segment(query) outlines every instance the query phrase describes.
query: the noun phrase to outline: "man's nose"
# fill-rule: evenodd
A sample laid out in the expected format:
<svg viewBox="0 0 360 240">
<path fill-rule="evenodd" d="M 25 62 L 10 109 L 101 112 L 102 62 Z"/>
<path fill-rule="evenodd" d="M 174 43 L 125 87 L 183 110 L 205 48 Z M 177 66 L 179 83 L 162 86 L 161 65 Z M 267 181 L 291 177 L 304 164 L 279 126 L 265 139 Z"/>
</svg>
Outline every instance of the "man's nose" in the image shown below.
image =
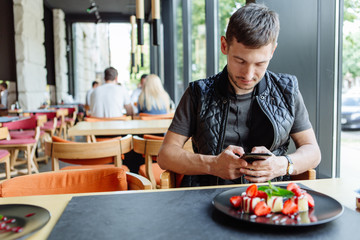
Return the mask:
<svg viewBox="0 0 360 240">
<path fill-rule="evenodd" d="M 243 72 L 243 76 L 246 80 L 250 80 L 254 78 L 255 73 L 255 69 L 252 65 L 248 65 L 244 67 Z"/>
</svg>

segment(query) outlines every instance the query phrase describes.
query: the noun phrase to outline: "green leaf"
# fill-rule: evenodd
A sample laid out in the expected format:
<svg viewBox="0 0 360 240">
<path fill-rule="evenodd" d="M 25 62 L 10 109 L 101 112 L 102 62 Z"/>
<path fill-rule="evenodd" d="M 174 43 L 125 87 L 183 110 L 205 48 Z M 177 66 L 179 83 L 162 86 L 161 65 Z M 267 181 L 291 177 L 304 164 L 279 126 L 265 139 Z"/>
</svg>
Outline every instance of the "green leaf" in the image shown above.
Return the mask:
<svg viewBox="0 0 360 240">
<path fill-rule="evenodd" d="M 290 198 L 295 195 L 294 194 L 293 192 L 283 188 L 279 187 L 273 186 L 269 180 L 269 186 L 262 186 L 258 187 L 258 190 L 263 191 L 267 194 L 269 198 L 273 196 L 278 196 L 286 198 Z"/>
</svg>

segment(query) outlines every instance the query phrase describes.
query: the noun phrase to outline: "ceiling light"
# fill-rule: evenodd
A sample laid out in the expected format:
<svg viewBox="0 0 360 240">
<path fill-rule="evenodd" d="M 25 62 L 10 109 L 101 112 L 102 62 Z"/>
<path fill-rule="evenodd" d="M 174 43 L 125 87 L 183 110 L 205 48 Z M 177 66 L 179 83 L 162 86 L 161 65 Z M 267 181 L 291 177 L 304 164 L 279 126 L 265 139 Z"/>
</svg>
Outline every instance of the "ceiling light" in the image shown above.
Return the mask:
<svg viewBox="0 0 360 240">
<path fill-rule="evenodd" d="M 87 7 L 87 12 L 90 14 L 96 11 L 97 11 L 98 7 L 95 3 L 96 2 L 92 2 L 90 7 L 88 9 Z"/>
</svg>

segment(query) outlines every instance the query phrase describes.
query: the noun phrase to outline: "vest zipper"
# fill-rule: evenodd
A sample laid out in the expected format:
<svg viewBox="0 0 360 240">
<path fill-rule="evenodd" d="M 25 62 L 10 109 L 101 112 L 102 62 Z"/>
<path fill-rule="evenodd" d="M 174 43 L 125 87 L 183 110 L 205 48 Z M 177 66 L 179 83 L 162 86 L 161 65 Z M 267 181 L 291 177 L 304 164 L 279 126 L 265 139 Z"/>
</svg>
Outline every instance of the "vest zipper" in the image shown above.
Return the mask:
<svg viewBox="0 0 360 240">
<path fill-rule="evenodd" d="M 273 142 L 270 149 L 268 150 L 272 151 L 272 149 L 273 149 L 275 145 L 276 135 L 278 135 L 277 132 L 277 128 L 275 128 L 275 126 L 273 122 L 272 120 L 271 122 L 271 119 L 268 114 L 263 107 L 259 99 L 259 96 L 256 96 L 256 99 L 260 107 L 263 112 L 268 118 L 273 127 L 274 131 L 274 137 Z M 265 99 L 265 98 L 263 95 L 262 97 Z"/>
</svg>

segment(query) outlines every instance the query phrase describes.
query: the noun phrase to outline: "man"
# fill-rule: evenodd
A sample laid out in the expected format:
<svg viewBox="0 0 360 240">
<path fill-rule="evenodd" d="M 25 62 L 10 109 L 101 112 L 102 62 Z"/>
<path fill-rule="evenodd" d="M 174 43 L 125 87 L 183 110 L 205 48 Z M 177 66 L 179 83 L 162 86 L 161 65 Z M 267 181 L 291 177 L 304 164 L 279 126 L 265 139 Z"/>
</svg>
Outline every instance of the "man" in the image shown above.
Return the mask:
<svg viewBox="0 0 360 240">
<path fill-rule="evenodd" d="M 97 86 L 98 88 L 99 83 L 97 81 L 93 81 L 92 84 L 92 88 L 87 91 L 86 96 L 86 105 L 89 106 L 90 106 L 90 98 L 93 91 Z"/>
<path fill-rule="evenodd" d="M 185 175 L 181 186 L 195 186 L 255 182 L 265 182 L 269 180 L 288 180 L 290 175 L 299 174 L 318 165 L 321 157 L 320 151 L 301 95 L 299 91 L 296 77 L 286 74 L 276 74 L 266 70 L 277 46 L 277 39 L 279 31 L 279 22 L 278 15 L 263 5 L 253 4 L 248 4 L 235 12 L 230 19 L 226 33 L 226 37 L 221 36 L 221 52 L 227 56 L 227 66 L 217 75 L 190 83 L 180 102 L 171 125 L 167 133 L 158 157 L 158 162 L 161 168 L 170 170 Z M 262 153 L 271 153 L 265 160 L 248 163 L 242 157 L 245 152 Z M 183 145 L 191 136 L 195 153 L 188 152 L 182 149 Z M 286 155 L 291 136 L 297 148 L 294 153 Z"/>
<path fill-rule="evenodd" d="M 7 87 L 8 87 L 6 83 L 7 82 L 3 82 L 0 84 L 1 98 L 1 102 L 0 107 L 7 108 L 8 96 L 8 92 Z"/>
<path fill-rule="evenodd" d="M 90 106 L 91 116 L 94 117 L 108 118 L 115 117 L 119 117 L 124 115 L 123 109 L 125 108 L 127 115 L 133 115 L 132 108 L 127 90 L 122 86 L 117 84 L 118 73 L 116 69 L 112 67 L 108 67 L 110 68 L 105 69 L 104 75 L 105 83 L 95 89 L 91 95 L 90 102 Z"/>
<path fill-rule="evenodd" d="M 138 99 L 142 90 L 142 88 L 144 85 L 147 75 L 148 74 L 143 74 L 141 77 L 139 85 L 132 93 L 131 98 L 131 102 L 133 106 L 134 114 L 137 114 L 138 112 L 138 106 L 137 108 Z"/>
</svg>

